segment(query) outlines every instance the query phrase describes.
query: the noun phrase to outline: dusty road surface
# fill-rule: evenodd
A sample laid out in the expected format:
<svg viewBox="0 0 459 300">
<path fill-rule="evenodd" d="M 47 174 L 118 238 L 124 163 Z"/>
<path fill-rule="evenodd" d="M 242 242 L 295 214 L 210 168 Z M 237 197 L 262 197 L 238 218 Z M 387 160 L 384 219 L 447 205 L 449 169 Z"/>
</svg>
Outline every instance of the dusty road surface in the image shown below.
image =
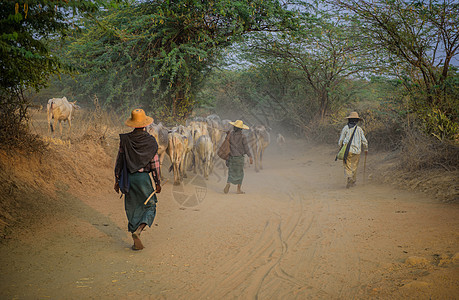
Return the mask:
<svg viewBox="0 0 459 300">
<path fill-rule="evenodd" d="M 112 169 L 101 168 L 99 176 L 74 185 L 55 182 L 56 194 L 61 204 L 42 218 L 41 225 L 15 230 L 0 245 L 0 299 L 459 299 L 459 212 L 457 204 L 443 203 L 425 195 L 401 190 L 370 180 L 364 184 L 360 172 L 357 187 L 345 190 L 342 164 L 333 160 L 334 149 L 304 145 L 296 142 L 282 153 L 274 147 L 268 148 L 263 170 L 256 174 L 252 166 L 245 169 L 244 195 L 236 195 L 234 186 L 226 196 L 222 191 L 225 184 L 224 171 L 217 166 L 208 182 L 190 173 L 183 186 L 175 187 L 169 183 L 164 185 L 159 200 L 155 224 L 141 235 L 146 249 L 139 251 L 131 250 L 132 239 L 128 233 L 123 201 L 112 190 Z M 370 153 L 367 163 L 367 175 L 374 173 L 375 159 Z"/>
</svg>

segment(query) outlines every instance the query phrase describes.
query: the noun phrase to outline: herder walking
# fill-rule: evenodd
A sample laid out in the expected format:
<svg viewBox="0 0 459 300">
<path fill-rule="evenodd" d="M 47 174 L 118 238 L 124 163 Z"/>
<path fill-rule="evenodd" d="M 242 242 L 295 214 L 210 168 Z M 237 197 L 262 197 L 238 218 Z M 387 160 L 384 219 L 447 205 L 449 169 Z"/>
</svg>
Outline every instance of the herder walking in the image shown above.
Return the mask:
<svg viewBox="0 0 459 300">
<path fill-rule="evenodd" d="M 147 224 L 150 228 L 156 215 L 156 205 L 157 199 L 155 194 L 146 204 L 144 203 L 155 190 L 157 194 L 161 192 L 160 179 L 159 159 L 157 154 L 158 146 L 156 139 L 145 131 L 145 127 L 153 122 L 153 118 L 146 116 L 144 110 L 140 109 L 134 109 L 131 113 L 131 117 L 125 121 L 125 125 L 135 128 L 132 132 L 124 134 L 120 134 L 120 145 L 115 167 L 115 184 L 114 188 L 117 193 L 121 190 L 125 197 L 125 209 L 128 221 L 128 231 L 131 232 L 134 244 L 132 250 L 140 250 L 144 248 L 140 238 L 141 233 Z M 153 187 L 149 173 L 152 173 L 156 188 Z"/>
<path fill-rule="evenodd" d="M 366 139 L 362 128 L 357 125 L 360 120 L 359 116 L 357 112 L 351 112 L 347 118 L 349 123 L 342 129 L 338 144 L 339 144 L 340 149 L 343 145 L 347 145 L 351 139 L 350 146 L 344 155 L 343 162 L 345 174 L 347 178 L 347 183 L 346 188 L 350 188 L 356 184 L 356 178 L 357 168 L 359 163 L 362 145 L 366 155 L 368 151 L 368 142 Z"/>
<path fill-rule="evenodd" d="M 241 189 L 242 182 L 244 177 L 244 155 L 248 155 L 250 160 L 250 164 L 253 164 L 253 161 L 251 153 L 249 149 L 247 140 L 246 136 L 242 133 L 242 129 L 250 129 L 247 125 L 243 124 L 243 121 L 239 120 L 233 122 L 229 122 L 233 127 L 233 131 L 228 133 L 230 135 L 229 139 L 230 147 L 230 154 L 228 159 L 226 163 L 228 167 L 228 178 L 227 183 L 224 189 L 225 194 L 229 192 L 230 187 L 231 183 L 237 185 L 237 194 L 245 194 Z"/>
</svg>

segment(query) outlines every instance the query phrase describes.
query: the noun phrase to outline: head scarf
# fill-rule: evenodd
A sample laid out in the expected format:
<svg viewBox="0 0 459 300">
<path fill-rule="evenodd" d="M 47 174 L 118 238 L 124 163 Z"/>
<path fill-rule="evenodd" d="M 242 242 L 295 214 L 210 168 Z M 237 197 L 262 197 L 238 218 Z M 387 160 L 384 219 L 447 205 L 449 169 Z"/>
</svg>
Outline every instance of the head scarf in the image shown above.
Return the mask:
<svg viewBox="0 0 459 300">
<path fill-rule="evenodd" d="M 356 124 L 357 126 L 357 124 L 359 120 L 358 118 L 349 118 L 348 121 L 348 126 L 349 128 L 353 128 Z"/>
</svg>

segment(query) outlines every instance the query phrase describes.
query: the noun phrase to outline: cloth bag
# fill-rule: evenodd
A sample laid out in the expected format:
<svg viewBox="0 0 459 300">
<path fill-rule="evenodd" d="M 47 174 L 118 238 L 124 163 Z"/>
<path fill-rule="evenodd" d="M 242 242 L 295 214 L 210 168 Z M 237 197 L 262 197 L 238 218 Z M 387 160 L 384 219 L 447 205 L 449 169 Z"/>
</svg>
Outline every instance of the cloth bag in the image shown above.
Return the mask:
<svg viewBox="0 0 459 300">
<path fill-rule="evenodd" d="M 230 151 L 230 144 L 229 140 L 230 134 L 228 131 L 226 138 L 225 139 L 217 151 L 217 155 L 225 161 L 229 159 Z"/>
<path fill-rule="evenodd" d="M 344 158 L 345 151 L 347 147 L 347 144 L 343 144 L 337 155 L 335 161 L 336 159 L 341 160 L 345 159 Z"/>
<path fill-rule="evenodd" d="M 357 129 L 357 125 L 356 125 L 349 141 L 347 144 L 343 144 L 337 155 L 335 159 L 335 161 L 339 159 L 340 160 L 344 160 L 344 162 L 346 161 L 349 151 L 355 132 Z"/>
</svg>

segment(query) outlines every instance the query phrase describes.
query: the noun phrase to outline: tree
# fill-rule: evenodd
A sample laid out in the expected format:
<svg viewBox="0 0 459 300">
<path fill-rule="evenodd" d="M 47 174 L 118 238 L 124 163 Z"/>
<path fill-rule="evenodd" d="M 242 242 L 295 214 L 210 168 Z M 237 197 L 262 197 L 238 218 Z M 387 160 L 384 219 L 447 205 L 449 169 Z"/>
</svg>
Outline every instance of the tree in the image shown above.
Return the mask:
<svg viewBox="0 0 459 300">
<path fill-rule="evenodd" d="M 51 1 L 41 0 L 31 1 L 24 0 L 20 1 L 0 1 L 0 26 L 1 30 L 0 39 L 0 138 L 6 144 L 10 139 L 19 140 L 22 135 L 18 134 L 18 130 L 23 130 L 24 121 L 27 117 L 27 106 L 30 102 L 24 97 L 23 92 L 30 88 L 37 90 L 47 85 L 49 77 L 53 74 L 57 74 L 65 68 L 58 58 L 51 53 L 49 46 L 49 39 L 54 39 L 65 34 L 73 25 L 71 21 L 80 13 L 97 11 L 98 5 L 93 1 Z"/>
<path fill-rule="evenodd" d="M 59 59 L 52 54 L 49 47 L 49 39 L 64 35 L 75 25 L 71 22 L 79 13 L 88 12 L 94 12 L 99 7 L 92 1 L 37 1 L 1 1 L 0 6 L 0 26 L 1 30 L 0 41 L 0 62 L 2 66 L 0 70 L 0 86 L 4 89 L 16 89 L 30 87 L 37 89 L 46 86 L 50 75 L 59 73 L 63 66 Z"/>
<path fill-rule="evenodd" d="M 333 96 L 333 92 L 345 79 L 364 74 L 374 68 L 370 62 L 373 52 L 361 38 L 352 19 L 342 20 L 339 16 L 326 11 L 323 7 L 310 7 L 310 14 L 313 18 L 302 26 L 299 30 L 290 32 L 286 34 L 256 34 L 244 47 L 245 58 L 255 64 L 270 65 L 276 66 L 280 63 L 287 65 L 301 74 L 303 86 L 313 91 L 315 101 L 309 104 L 309 109 L 314 110 L 315 119 L 323 121 L 329 110 L 332 101 L 336 100 Z"/>
<path fill-rule="evenodd" d="M 376 47 L 386 50 L 389 56 L 388 63 L 396 75 L 403 79 L 411 97 L 411 107 L 425 122 L 429 122 L 428 117 L 434 112 L 441 115 L 440 119 L 458 123 L 458 110 L 457 99 L 448 90 L 448 80 L 451 70 L 451 60 L 458 55 L 459 47 L 459 2 L 452 0 L 444 0 L 440 1 L 430 0 L 407 1 L 401 0 L 379 0 L 375 1 L 353 0 L 334 0 L 330 1 L 342 9 L 350 12 L 362 22 L 361 30 L 366 39 L 373 42 Z M 454 129 L 450 138 L 455 132 L 459 133 L 459 126 Z M 442 124 L 437 124 L 433 127 L 442 126 Z"/>
<path fill-rule="evenodd" d="M 296 28 L 297 15 L 277 0 L 240 1 L 220 0 L 199 1 L 195 0 L 177 1 L 165 1 L 153 0 L 134 4 L 121 10 L 112 10 L 96 23 L 84 25 L 88 28 L 84 35 L 74 40 L 70 46 L 69 58 L 75 66 L 80 66 L 81 76 L 77 76 L 78 84 L 75 88 L 84 95 L 97 93 L 104 102 L 105 106 L 126 109 L 135 105 L 142 105 L 155 110 L 156 115 L 178 119 L 186 117 L 192 110 L 195 100 L 196 89 L 208 71 L 215 63 L 222 49 L 240 38 L 246 33 L 256 31 L 279 31 Z"/>
</svg>

